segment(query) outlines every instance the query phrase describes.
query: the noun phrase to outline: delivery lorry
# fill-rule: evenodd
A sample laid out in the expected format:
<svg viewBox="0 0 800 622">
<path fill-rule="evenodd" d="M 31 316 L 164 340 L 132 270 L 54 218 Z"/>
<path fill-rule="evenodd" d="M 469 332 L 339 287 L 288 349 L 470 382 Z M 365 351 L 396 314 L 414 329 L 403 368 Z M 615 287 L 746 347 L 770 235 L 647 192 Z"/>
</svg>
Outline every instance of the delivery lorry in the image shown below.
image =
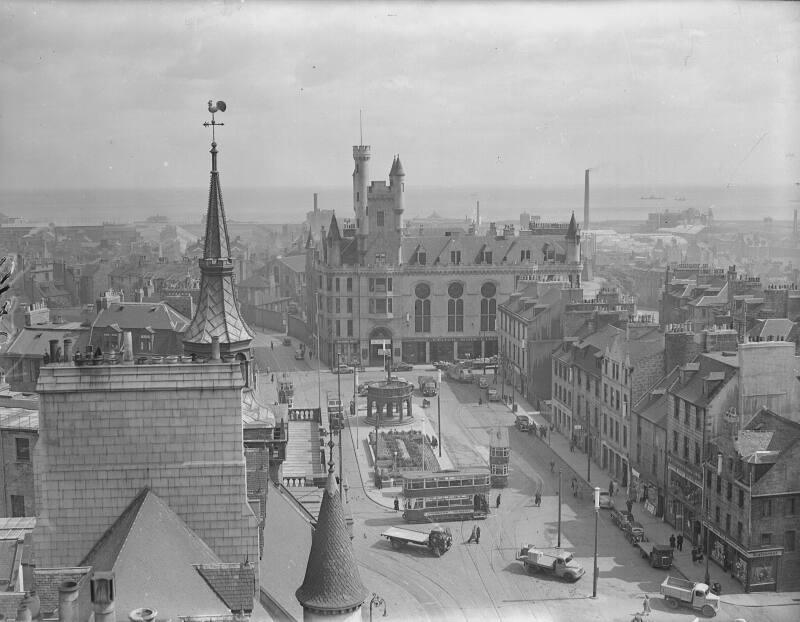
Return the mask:
<svg viewBox="0 0 800 622">
<path fill-rule="evenodd" d="M 640 552 L 643 559 L 648 559 L 651 567 L 656 568 L 669 569 L 673 562 L 673 548 L 667 544 L 657 544 L 645 541 L 636 542 L 636 546 Z"/>
<path fill-rule="evenodd" d="M 668 576 L 661 585 L 660 590 L 665 599 L 668 606 L 675 609 L 680 605 L 688 606 L 696 610 L 700 610 L 705 617 L 714 617 L 719 609 L 719 597 L 711 592 L 707 584 L 692 581 L 676 577 Z"/>
<path fill-rule="evenodd" d="M 419 388 L 423 396 L 428 397 L 436 396 L 438 392 L 438 384 L 436 379 L 432 376 L 420 376 L 418 380 Z"/>
<path fill-rule="evenodd" d="M 424 532 L 402 527 L 390 527 L 380 535 L 388 539 L 394 549 L 399 549 L 409 544 L 427 547 L 438 558 L 451 548 L 452 542 L 452 535 L 449 528 L 438 525 L 433 525 L 429 531 Z"/>
<path fill-rule="evenodd" d="M 566 581 L 576 582 L 585 574 L 585 570 L 574 560 L 572 553 L 558 549 L 541 550 L 529 545 L 522 548 L 516 559 L 522 563 L 528 574 L 534 574 L 540 571 L 545 572 L 550 572 Z"/>
</svg>

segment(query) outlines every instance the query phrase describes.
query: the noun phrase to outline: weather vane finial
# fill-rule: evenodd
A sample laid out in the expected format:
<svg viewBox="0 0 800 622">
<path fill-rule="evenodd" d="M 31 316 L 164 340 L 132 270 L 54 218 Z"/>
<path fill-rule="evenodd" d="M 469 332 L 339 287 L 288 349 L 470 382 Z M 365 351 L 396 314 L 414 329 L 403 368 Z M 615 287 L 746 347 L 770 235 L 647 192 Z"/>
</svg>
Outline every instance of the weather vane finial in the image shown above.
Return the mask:
<svg viewBox="0 0 800 622">
<path fill-rule="evenodd" d="M 217 101 L 216 106 L 213 102 L 213 100 L 208 100 L 208 109 L 212 116 L 212 120 L 209 122 L 203 122 L 204 127 L 208 127 L 211 126 L 212 130 L 212 142 L 215 142 L 215 126 L 224 126 L 224 123 L 215 121 L 214 114 L 217 112 L 224 112 L 226 109 L 226 105 L 224 101 Z"/>
</svg>

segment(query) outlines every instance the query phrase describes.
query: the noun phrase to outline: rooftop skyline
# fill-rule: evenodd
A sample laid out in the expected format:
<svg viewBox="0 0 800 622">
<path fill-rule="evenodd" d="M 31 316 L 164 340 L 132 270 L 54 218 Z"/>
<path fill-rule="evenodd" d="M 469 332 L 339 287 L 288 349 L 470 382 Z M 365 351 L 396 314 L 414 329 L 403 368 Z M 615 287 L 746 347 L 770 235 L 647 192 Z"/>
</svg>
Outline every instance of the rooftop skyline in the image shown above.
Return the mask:
<svg viewBox="0 0 800 622">
<path fill-rule="evenodd" d="M 216 118 L 227 125 L 216 132 L 225 187 L 347 186 L 352 169 L 351 146 L 359 142 L 359 110 L 363 111 L 363 143 L 372 146 L 372 179 L 387 179 L 393 154 L 399 153 L 414 186 L 582 184 L 583 170 L 591 167 L 593 185 L 726 184 L 792 184 L 800 179 L 800 151 L 795 111 L 800 103 L 800 7 L 793 3 L 652 3 L 488 4 L 459 2 L 370 4 L 354 3 L 157 4 L 130 2 L 108 4 L 9 2 L 0 5 L 0 95 L 3 113 L 0 128 L 0 182 L 7 189 L 42 188 L 193 187 L 205 182 L 199 171 L 208 171 L 207 100 L 226 100 L 229 110 Z"/>
</svg>

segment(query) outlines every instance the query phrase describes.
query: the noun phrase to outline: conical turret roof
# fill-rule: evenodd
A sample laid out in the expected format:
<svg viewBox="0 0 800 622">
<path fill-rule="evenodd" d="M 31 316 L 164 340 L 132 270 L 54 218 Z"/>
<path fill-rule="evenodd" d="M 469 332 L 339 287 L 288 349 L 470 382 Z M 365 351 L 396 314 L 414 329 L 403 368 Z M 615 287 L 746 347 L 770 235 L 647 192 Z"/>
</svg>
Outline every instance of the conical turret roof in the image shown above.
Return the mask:
<svg viewBox="0 0 800 622">
<path fill-rule="evenodd" d="M 361 581 L 352 546 L 347 530 L 341 496 L 337 488 L 333 473 L 329 472 L 320 508 L 317 526 L 314 532 L 303 584 L 295 593 L 298 600 L 305 608 L 320 611 L 333 611 L 352 610 L 364 603 L 368 592 Z"/>
<path fill-rule="evenodd" d="M 578 231 L 577 225 L 574 212 L 573 212 L 569 223 L 567 232 L 566 237 L 568 239 L 573 239 L 577 237 Z"/>
<path fill-rule="evenodd" d="M 334 242 L 342 239 L 338 225 L 338 221 L 337 220 L 334 212 L 332 216 L 330 226 L 327 237 L 328 241 Z"/>
<path fill-rule="evenodd" d="M 206 224 L 204 251 L 203 255 L 204 259 L 217 258 L 227 258 L 231 256 L 230 245 L 218 172 L 216 168 L 216 143 L 212 143 L 212 166 Z"/>
<path fill-rule="evenodd" d="M 397 155 L 393 167 L 393 176 L 405 176 L 405 173 L 399 155 Z"/>
</svg>

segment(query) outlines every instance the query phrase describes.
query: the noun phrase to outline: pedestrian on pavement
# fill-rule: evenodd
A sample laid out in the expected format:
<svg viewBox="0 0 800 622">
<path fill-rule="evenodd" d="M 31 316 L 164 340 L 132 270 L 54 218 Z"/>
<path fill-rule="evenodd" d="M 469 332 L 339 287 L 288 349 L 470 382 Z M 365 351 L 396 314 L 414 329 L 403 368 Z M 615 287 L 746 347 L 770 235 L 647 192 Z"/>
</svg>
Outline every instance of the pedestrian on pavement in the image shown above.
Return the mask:
<svg viewBox="0 0 800 622">
<path fill-rule="evenodd" d="M 676 538 L 675 534 L 672 534 L 669 539 L 669 541 L 670 547 L 674 550 L 676 547 Z"/>
<path fill-rule="evenodd" d="M 399 498 L 396 496 L 395 495 L 394 502 L 394 509 L 395 511 L 399 511 Z"/>
<path fill-rule="evenodd" d="M 682 547 L 684 539 L 682 534 L 678 534 L 676 541 L 678 551 L 682 551 Z"/>
<path fill-rule="evenodd" d="M 271 377 L 271 382 L 274 383 L 274 374 L 272 374 Z"/>
<path fill-rule="evenodd" d="M 467 543 L 471 543 L 472 542 L 476 539 L 477 535 L 477 525 L 474 525 L 470 536 L 467 541 Z"/>
<path fill-rule="evenodd" d="M 476 540 L 475 538 L 476 544 L 480 544 L 479 543 L 481 532 L 481 530 L 479 526 L 476 526 Z"/>
<path fill-rule="evenodd" d="M 608 491 L 610 496 L 613 496 L 614 492 L 614 482 L 612 479 L 609 483 L 609 486 Z"/>
<path fill-rule="evenodd" d="M 632 499 L 628 498 L 626 502 L 628 512 L 631 513 L 632 511 L 633 502 Z"/>
<path fill-rule="evenodd" d="M 650 615 L 651 611 L 651 607 L 648 595 L 646 594 L 645 593 L 643 604 L 643 615 L 648 616 Z"/>
<path fill-rule="evenodd" d="M 571 439 L 570 442 L 569 449 L 571 453 L 574 453 L 574 440 Z"/>
<path fill-rule="evenodd" d="M 541 495 L 538 491 L 535 495 L 535 503 L 536 507 L 540 507 L 541 503 Z"/>
<path fill-rule="evenodd" d="M 270 343 L 271 349 L 272 350 L 274 350 L 274 342 L 271 341 Z"/>
<path fill-rule="evenodd" d="M 499 508 L 501 503 L 501 495 L 499 492 L 496 499 L 496 508 Z"/>
</svg>

